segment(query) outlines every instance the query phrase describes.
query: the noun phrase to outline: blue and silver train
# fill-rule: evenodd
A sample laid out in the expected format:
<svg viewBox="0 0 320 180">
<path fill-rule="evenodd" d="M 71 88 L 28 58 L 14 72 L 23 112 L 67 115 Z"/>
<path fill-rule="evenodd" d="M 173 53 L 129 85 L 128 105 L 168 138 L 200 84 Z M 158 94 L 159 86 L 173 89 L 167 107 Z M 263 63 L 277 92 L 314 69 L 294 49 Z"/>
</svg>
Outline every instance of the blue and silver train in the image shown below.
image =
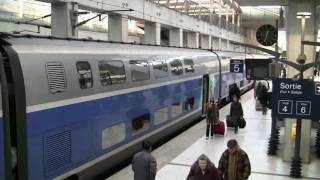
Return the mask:
<svg viewBox="0 0 320 180">
<path fill-rule="evenodd" d="M 1 34 L 0 45 L 1 114 L 0 125 L 0 179 L 42 180 L 55 179 L 98 179 L 101 173 L 112 168 L 124 160 L 130 158 L 132 154 L 140 150 L 142 141 L 146 139 L 156 142 L 173 134 L 180 129 L 198 121 L 202 114 L 203 107 L 210 97 L 225 99 L 228 95 L 229 86 L 235 83 L 244 91 L 251 88 L 252 82 L 247 81 L 244 74 L 229 73 L 229 59 L 242 59 L 246 56 L 256 56 L 251 54 L 193 49 L 131 44 L 75 39 L 64 39 L 26 35 Z"/>
</svg>

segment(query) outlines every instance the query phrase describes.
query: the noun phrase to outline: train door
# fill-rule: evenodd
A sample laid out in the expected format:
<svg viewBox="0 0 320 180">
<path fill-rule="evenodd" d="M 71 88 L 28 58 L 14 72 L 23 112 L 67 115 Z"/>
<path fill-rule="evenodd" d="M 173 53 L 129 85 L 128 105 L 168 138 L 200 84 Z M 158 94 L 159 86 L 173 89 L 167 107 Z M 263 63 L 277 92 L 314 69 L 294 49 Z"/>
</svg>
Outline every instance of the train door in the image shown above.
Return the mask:
<svg viewBox="0 0 320 180">
<path fill-rule="evenodd" d="M 0 179 L 6 179 L 5 176 L 5 148 L 4 139 L 5 141 L 4 136 L 4 123 L 2 111 L 2 107 L 1 90 L 1 83 L 0 86 Z"/>
<path fill-rule="evenodd" d="M 11 163 L 10 158 L 8 161 L 8 157 L 11 157 L 10 149 L 10 139 L 8 139 L 8 130 L 11 129 L 7 126 L 8 124 L 7 118 L 5 118 L 7 114 L 5 111 L 7 110 L 6 101 L 1 98 L 5 97 L 7 96 L 3 94 L 8 91 L 4 90 L 5 86 L 6 88 L 6 83 L 4 83 L 5 77 L 4 66 L 3 64 L 4 58 L 1 53 L 1 50 L 0 52 L 0 179 L 5 179 L 12 180 L 13 178 L 12 174 L 11 173 Z"/>
<path fill-rule="evenodd" d="M 204 75 L 203 78 L 203 91 L 202 106 L 202 113 L 205 114 L 205 106 L 208 102 L 209 98 L 209 75 L 207 74 L 208 75 Z"/>
<path fill-rule="evenodd" d="M 26 133 L 25 124 L 26 108 L 25 104 L 24 83 L 22 75 L 22 72 L 18 56 L 10 46 L 6 44 L 0 44 L 0 79 L 1 93 L 0 99 L 1 103 L 0 129 L 0 160 L 0 168 L 0 179 L 12 180 L 15 179 L 23 179 L 27 180 L 27 165 L 25 156 L 26 152 L 25 148 L 26 140 L 25 142 Z"/>
</svg>

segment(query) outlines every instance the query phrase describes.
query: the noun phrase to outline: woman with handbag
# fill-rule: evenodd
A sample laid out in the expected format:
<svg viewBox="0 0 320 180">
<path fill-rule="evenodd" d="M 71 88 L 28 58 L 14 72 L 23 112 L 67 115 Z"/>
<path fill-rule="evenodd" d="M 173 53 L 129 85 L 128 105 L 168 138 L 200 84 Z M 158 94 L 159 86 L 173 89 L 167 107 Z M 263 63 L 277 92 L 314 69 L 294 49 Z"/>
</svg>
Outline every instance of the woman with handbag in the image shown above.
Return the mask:
<svg viewBox="0 0 320 180">
<path fill-rule="evenodd" d="M 207 125 L 206 130 L 206 139 L 209 139 L 209 132 L 212 140 L 214 132 L 214 127 L 218 122 L 218 110 L 217 105 L 214 100 L 214 98 L 211 98 L 209 103 L 207 104 L 206 105 L 206 121 Z"/>
<path fill-rule="evenodd" d="M 235 94 L 233 97 L 233 101 L 231 105 L 230 112 L 230 116 L 234 124 L 234 133 L 238 133 L 238 129 L 240 120 L 243 118 L 243 111 L 241 103 L 240 104 L 239 99 Z"/>
</svg>

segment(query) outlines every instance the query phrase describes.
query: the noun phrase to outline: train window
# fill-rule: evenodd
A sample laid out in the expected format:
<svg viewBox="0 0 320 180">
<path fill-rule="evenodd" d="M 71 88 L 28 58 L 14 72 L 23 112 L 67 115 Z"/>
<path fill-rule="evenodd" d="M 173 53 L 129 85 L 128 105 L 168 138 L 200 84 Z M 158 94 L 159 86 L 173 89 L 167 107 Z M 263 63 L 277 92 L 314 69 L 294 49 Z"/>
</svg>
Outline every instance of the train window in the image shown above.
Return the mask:
<svg viewBox="0 0 320 180">
<path fill-rule="evenodd" d="M 67 86 L 67 84 L 65 70 L 62 63 L 60 62 L 49 62 L 47 63 L 46 64 L 46 68 L 48 83 L 48 88 L 50 92 L 51 93 L 53 94 L 63 92 L 66 90 Z"/>
<path fill-rule="evenodd" d="M 174 103 L 172 104 L 171 115 L 172 118 L 179 116 L 181 113 L 182 115 L 182 106 L 180 102 L 176 102 L 178 103 Z"/>
<path fill-rule="evenodd" d="M 185 73 L 191 73 L 195 72 L 194 65 L 194 61 L 191 59 L 184 59 L 185 71 Z"/>
<path fill-rule="evenodd" d="M 155 111 L 154 116 L 154 123 L 155 125 L 160 124 L 164 122 L 168 121 L 169 108 L 167 107 L 163 108 L 162 108 Z"/>
<path fill-rule="evenodd" d="M 101 85 L 104 86 L 115 84 L 119 84 L 124 83 L 126 78 L 124 66 L 122 62 L 120 61 L 99 61 L 99 65 L 100 77 Z"/>
<path fill-rule="evenodd" d="M 181 75 L 183 73 L 183 69 L 181 61 L 177 59 L 174 60 L 170 62 L 171 68 L 171 73 L 175 75 Z"/>
<path fill-rule="evenodd" d="M 153 69 L 155 78 L 160 78 L 167 77 L 169 75 L 168 70 L 168 66 L 165 60 L 156 60 L 152 62 L 153 66 Z"/>
<path fill-rule="evenodd" d="M 110 147 L 114 145 L 119 143 L 125 139 L 126 135 L 126 130 L 125 123 L 121 123 L 108 127 L 102 130 L 101 137 L 101 143 L 102 149 L 105 149 Z"/>
<path fill-rule="evenodd" d="M 132 134 L 135 135 L 149 128 L 150 124 L 150 115 L 151 114 L 147 113 L 133 119 L 132 122 Z"/>
<path fill-rule="evenodd" d="M 146 80 L 150 79 L 150 74 L 149 65 L 147 61 L 141 60 L 132 60 L 129 62 L 131 69 L 131 75 L 132 81 L 139 81 Z"/>
<path fill-rule="evenodd" d="M 83 89 L 87 89 L 92 87 L 93 85 L 93 81 L 91 68 L 89 62 L 85 61 L 80 61 L 76 63 L 76 66 L 78 73 L 80 88 Z"/>
<path fill-rule="evenodd" d="M 195 102 L 195 98 L 193 97 L 189 98 L 188 97 L 184 104 L 184 107 L 186 111 L 189 111 L 193 109 L 194 107 Z"/>
</svg>

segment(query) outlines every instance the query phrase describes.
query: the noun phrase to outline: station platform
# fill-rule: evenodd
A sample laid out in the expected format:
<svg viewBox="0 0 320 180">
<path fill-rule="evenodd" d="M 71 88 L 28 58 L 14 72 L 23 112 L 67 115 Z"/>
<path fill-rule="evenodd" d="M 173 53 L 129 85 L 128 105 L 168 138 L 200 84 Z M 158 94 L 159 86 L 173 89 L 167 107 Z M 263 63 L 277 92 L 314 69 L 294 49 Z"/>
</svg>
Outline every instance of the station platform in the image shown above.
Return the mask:
<svg viewBox="0 0 320 180">
<path fill-rule="evenodd" d="M 284 162 L 281 157 L 281 148 L 278 152 L 278 156 L 267 156 L 268 144 L 271 128 L 271 113 L 270 109 L 266 115 L 262 115 L 262 112 L 257 112 L 255 109 L 255 101 L 253 97 L 253 91 L 250 91 L 242 96 L 241 102 L 244 110 L 244 117 L 247 121 L 247 125 L 245 129 L 239 129 L 238 134 L 234 134 L 232 129 L 226 130 L 225 136 L 215 135 L 213 139 L 206 140 L 204 135 L 206 124 L 204 120 L 189 129 L 163 145 L 152 152 L 157 160 L 158 166 L 158 170 L 156 180 L 181 180 L 186 179 L 191 166 L 202 153 L 206 154 L 217 167 L 221 155 L 227 147 L 226 144 L 229 139 L 237 139 L 238 142 L 241 148 L 247 152 L 251 163 L 252 172 L 249 178 L 251 180 L 285 180 L 294 179 L 289 176 L 290 172 L 290 162 Z M 303 164 L 302 179 L 320 179 L 320 173 L 319 169 L 320 165 L 320 160 L 312 157 L 312 160 L 310 164 Z M 110 177 L 108 180 L 129 180 L 133 179 L 133 172 L 130 164 L 129 166 Z M 220 118 L 224 119 L 229 112 L 230 104 L 220 110 Z M 283 137 L 283 129 L 280 132 Z"/>
</svg>

